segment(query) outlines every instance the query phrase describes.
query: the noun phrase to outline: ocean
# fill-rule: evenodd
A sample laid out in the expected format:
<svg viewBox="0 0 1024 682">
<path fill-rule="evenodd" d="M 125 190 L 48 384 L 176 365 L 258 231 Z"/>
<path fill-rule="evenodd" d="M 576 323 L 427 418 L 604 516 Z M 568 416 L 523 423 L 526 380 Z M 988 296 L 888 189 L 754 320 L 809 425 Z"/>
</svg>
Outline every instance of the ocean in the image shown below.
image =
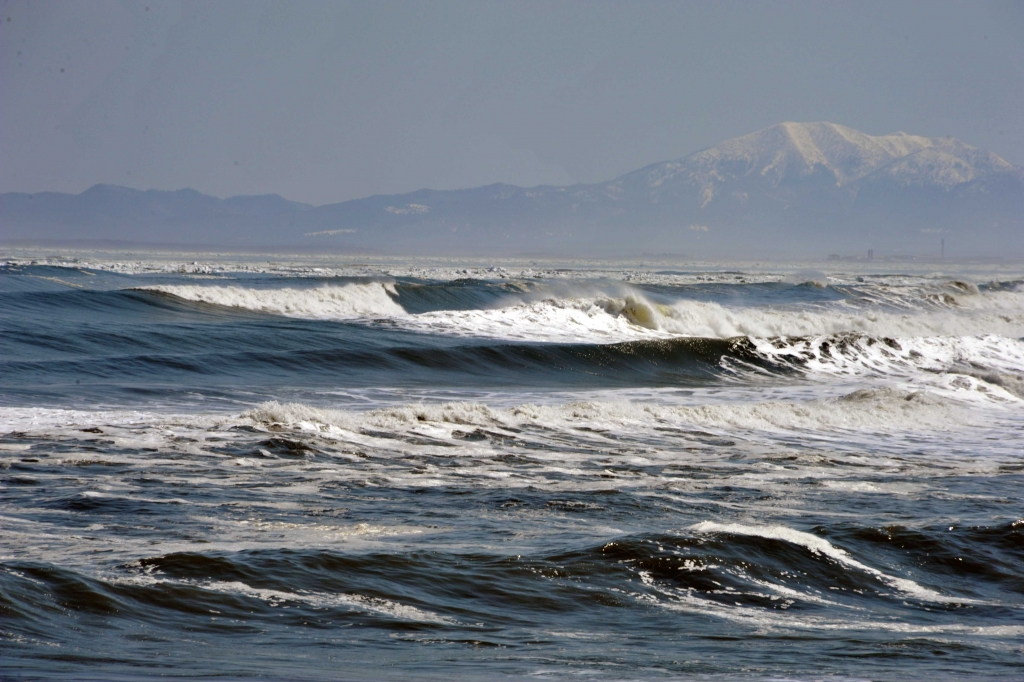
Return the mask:
<svg viewBox="0 0 1024 682">
<path fill-rule="evenodd" d="M 518 680 L 925 680 L 1024 678 L 1024 268 L 1008 264 L 887 262 L 766 263 L 545 261 L 141 253 L 30 253 L 10 250 L 0 258 L 0 678 L 15 679 Z"/>
</svg>

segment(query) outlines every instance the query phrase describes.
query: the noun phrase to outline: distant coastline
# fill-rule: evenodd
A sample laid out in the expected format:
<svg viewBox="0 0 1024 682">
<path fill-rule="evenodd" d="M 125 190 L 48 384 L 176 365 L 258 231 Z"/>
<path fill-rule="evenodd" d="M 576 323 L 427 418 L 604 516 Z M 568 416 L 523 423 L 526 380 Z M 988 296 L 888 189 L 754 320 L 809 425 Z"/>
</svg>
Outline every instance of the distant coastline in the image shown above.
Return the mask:
<svg viewBox="0 0 1024 682">
<path fill-rule="evenodd" d="M 676 160 L 653 164 L 608 182 L 589 185 L 522 187 L 500 184 L 460 190 L 422 190 L 400 195 L 384 195 L 320 206 L 291 202 L 277 195 L 243 196 L 220 199 L 192 190 L 142 190 L 99 184 L 77 195 L 50 192 L 0 194 L 0 244 L 81 247 L 212 248 L 236 250 L 401 254 L 510 256 L 532 253 L 548 256 L 618 257 L 657 253 L 691 254 L 699 258 L 786 258 L 853 257 L 871 250 L 883 257 L 929 258 L 940 253 L 943 240 L 948 258 L 1024 258 L 1024 171 L 995 155 L 950 138 L 927 138 L 901 133 L 874 137 L 831 123 L 782 123 Z"/>
</svg>

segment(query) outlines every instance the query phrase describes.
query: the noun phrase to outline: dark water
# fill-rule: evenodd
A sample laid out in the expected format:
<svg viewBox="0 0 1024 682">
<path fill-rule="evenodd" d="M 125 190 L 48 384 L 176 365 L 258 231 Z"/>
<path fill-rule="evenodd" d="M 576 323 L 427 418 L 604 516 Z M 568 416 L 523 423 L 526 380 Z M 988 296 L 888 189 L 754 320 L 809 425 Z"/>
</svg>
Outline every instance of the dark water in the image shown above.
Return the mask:
<svg viewBox="0 0 1024 682">
<path fill-rule="evenodd" d="M 435 679 L 899 679 L 1020 678 L 1024 649 L 1024 419 L 1024 294 L 1014 273 L 833 273 L 832 277 L 767 272 L 562 270 L 519 272 L 374 266 L 324 274 L 238 263 L 207 268 L 202 277 L 170 271 L 158 262 L 126 272 L 115 264 L 51 265 L 11 261 L 0 273 L 0 671 L 4 678 Z"/>
</svg>

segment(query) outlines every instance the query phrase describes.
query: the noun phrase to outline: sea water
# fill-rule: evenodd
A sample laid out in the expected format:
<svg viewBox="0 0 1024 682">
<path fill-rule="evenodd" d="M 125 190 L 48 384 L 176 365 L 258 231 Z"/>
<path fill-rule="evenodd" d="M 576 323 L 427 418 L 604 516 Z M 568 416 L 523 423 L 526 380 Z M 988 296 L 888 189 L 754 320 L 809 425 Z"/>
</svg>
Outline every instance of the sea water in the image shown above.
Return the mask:
<svg viewBox="0 0 1024 682">
<path fill-rule="evenodd" d="M 946 264 L 832 263 L 824 272 L 787 264 L 380 261 L 347 258 L 67 254 L 48 257 L 13 253 L 0 268 L 0 674 L 14 678 L 423 679 L 936 679 L 1021 677 L 1024 642 L 1024 268 Z"/>
</svg>

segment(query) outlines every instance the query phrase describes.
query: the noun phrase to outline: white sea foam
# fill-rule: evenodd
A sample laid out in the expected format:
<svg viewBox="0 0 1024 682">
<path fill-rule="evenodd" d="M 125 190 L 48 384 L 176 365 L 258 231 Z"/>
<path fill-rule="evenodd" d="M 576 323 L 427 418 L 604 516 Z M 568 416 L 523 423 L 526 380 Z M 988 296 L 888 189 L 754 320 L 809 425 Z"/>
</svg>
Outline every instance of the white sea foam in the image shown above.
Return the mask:
<svg viewBox="0 0 1024 682">
<path fill-rule="evenodd" d="M 511 435 L 527 427 L 538 439 L 559 438 L 572 434 L 589 439 L 600 433 L 634 434 L 643 441 L 662 430 L 691 429 L 751 437 L 795 433 L 825 437 L 840 434 L 857 442 L 874 434 L 912 433 L 941 433 L 965 427 L 995 424 L 994 420 L 1017 420 L 1019 401 L 1006 404 L 971 400 L 972 392 L 965 389 L 945 391 L 882 386 L 857 390 L 840 396 L 808 399 L 757 400 L 757 392 L 748 391 L 745 398 L 729 393 L 716 399 L 713 394 L 693 396 L 682 403 L 614 398 L 614 393 L 602 399 L 548 404 L 531 403 L 500 407 L 480 402 L 421 403 L 398 405 L 368 411 L 324 408 L 298 403 L 265 402 L 239 415 L 219 414 L 180 415 L 130 411 L 95 411 L 0 407 L 0 433 L 17 433 L 104 440 L 125 447 L 161 448 L 171 443 L 173 450 L 201 453 L 206 433 L 220 433 L 240 424 L 271 431 L 292 430 L 335 441 L 381 445 L 380 436 L 400 438 L 422 435 L 450 446 L 467 444 L 460 436 L 477 428 Z M 271 461 L 243 457 L 232 461 L 237 464 L 264 464 Z M 18 443 L 6 447 L 25 449 Z"/>
<path fill-rule="evenodd" d="M 36 407 L 0 407 L 0 433 L 18 432 L 29 433 L 58 433 L 66 431 L 80 432 L 84 428 L 114 427 L 128 431 L 143 431 L 154 427 L 173 429 L 181 427 L 201 429 L 214 427 L 223 423 L 230 418 L 225 415 L 201 414 L 182 414 L 144 410 L 91 410 Z"/>
<path fill-rule="evenodd" d="M 439 436 L 451 437 L 452 431 L 469 427 L 518 429 L 528 425 L 539 426 L 557 433 L 577 428 L 622 430 L 628 428 L 645 430 L 657 425 L 706 427 L 729 430 L 771 431 L 856 431 L 929 430 L 955 428 L 974 421 L 977 415 L 960 402 L 922 391 L 911 392 L 890 388 L 860 390 L 838 398 L 798 401 L 787 401 L 711 403 L 693 406 L 622 401 L 582 402 L 558 405 L 528 404 L 510 408 L 496 408 L 480 403 L 448 403 L 436 405 L 408 405 L 363 412 L 322 409 L 300 404 L 264 403 L 244 414 L 243 418 L 264 426 L 277 425 L 329 435 L 350 434 L 369 429 L 398 433 L 434 428 Z"/>
<path fill-rule="evenodd" d="M 26 432 L 33 433 L 64 429 L 90 428 L 110 424 L 139 424 L 148 425 L 166 420 L 167 415 L 158 415 L 152 412 L 129 410 L 78 410 L 38 407 L 0 407 L 0 432 Z"/>
<path fill-rule="evenodd" d="M 778 339 L 752 338 L 753 347 L 761 357 L 817 374 L 846 375 L 872 374 L 889 377 L 919 375 L 929 383 L 955 389 L 967 389 L 997 400 L 1015 400 L 1023 395 L 1020 373 L 1024 370 L 1024 341 L 995 335 L 954 337 L 882 338 L 856 334 Z"/>
</svg>

